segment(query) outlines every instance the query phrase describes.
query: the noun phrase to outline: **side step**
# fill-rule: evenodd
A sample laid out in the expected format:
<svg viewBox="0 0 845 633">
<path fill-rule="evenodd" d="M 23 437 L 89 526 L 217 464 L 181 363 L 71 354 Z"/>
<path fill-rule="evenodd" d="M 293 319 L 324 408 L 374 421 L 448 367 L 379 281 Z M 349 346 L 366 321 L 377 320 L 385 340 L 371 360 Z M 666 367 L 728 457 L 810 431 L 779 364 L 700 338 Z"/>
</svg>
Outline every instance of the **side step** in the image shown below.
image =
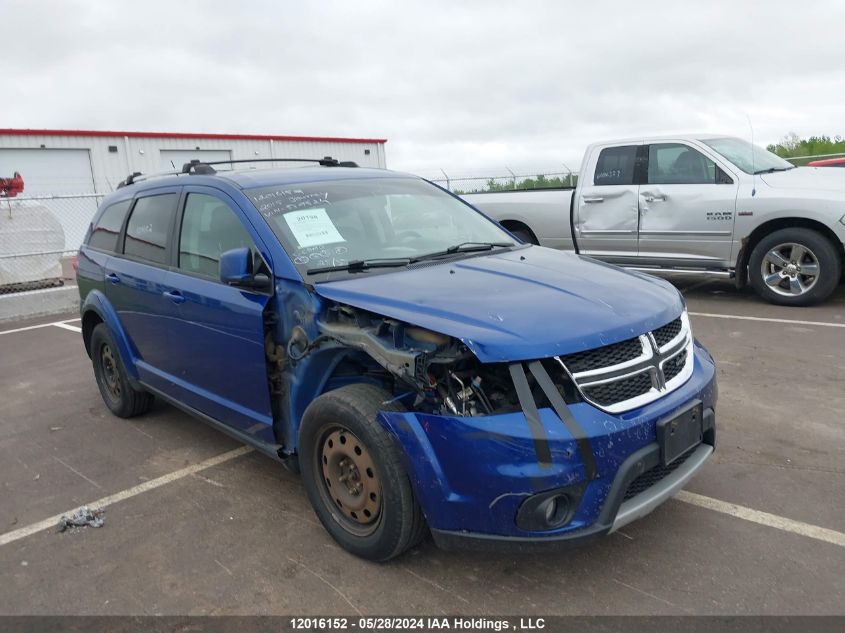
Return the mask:
<svg viewBox="0 0 845 633">
<path fill-rule="evenodd" d="M 735 278 L 735 270 L 721 270 L 701 269 L 689 268 L 691 269 L 673 268 L 645 267 L 640 266 L 622 266 L 628 270 L 633 270 L 653 274 L 670 274 L 697 275 L 724 278 Z"/>
</svg>

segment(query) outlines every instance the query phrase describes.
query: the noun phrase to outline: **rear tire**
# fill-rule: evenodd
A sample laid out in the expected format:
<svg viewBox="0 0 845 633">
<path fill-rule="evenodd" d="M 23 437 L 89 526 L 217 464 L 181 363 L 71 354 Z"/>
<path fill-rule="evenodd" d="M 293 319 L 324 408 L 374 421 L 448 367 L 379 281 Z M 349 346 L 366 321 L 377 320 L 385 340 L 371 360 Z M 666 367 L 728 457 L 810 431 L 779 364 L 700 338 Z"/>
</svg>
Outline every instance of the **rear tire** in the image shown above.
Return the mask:
<svg viewBox="0 0 845 633">
<path fill-rule="evenodd" d="M 128 378 L 123 360 L 120 356 L 118 348 L 110 331 L 104 323 L 99 323 L 92 331 L 89 349 L 97 384 L 104 402 L 114 415 L 124 418 L 135 417 L 151 409 L 154 399 L 151 393 L 133 387 Z"/>
<path fill-rule="evenodd" d="M 418 543 L 425 536 L 426 526 L 422 512 L 414 497 L 408 476 L 403 465 L 400 448 L 375 418 L 380 410 L 405 411 L 400 404 L 392 402 L 390 393 L 372 384 L 354 384 L 331 391 L 315 399 L 306 409 L 300 426 L 298 450 L 304 488 L 320 521 L 338 544 L 351 553 L 369 560 L 384 561 L 397 556 Z"/>
<path fill-rule="evenodd" d="M 749 280 L 757 293 L 771 303 L 788 306 L 807 306 L 823 301 L 834 291 L 840 280 L 842 273 L 840 257 L 834 246 L 827 238 L 816 231 L 805 228 L 789 228 L 776 231 L 762 238 L 750 255 L 748 267 Z"/>
</svg>

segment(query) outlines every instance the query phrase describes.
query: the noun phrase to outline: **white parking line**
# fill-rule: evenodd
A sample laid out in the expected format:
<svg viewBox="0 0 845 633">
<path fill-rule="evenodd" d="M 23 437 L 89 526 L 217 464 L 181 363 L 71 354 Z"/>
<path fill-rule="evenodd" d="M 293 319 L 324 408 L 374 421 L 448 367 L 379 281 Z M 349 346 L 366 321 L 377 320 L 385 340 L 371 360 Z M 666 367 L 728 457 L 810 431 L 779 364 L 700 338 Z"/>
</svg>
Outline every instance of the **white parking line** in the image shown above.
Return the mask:
<svg viewBox="0 0 845 633">
<path fill-rule="evenodd" d="M 77 321 L 81 319 L 75 318 L 73 319 L 69 319 L 57 322 L 53 322 L 30 326 L 15 329 L 0 331 L 0 335 L 27 331 L 53 326 L 57 326 L 62 327 L 63 325 L 73 321 Z"/>
<path fill-rule="evenodd" d="M 75 332 L 80 333 L 82 332 L 82 328 L 64 323 L 55 323 L 54 326 Z"/>
<path fill-rule="evenodd" d="M 243 455 L 253 452 L 254 448 L 243 446 L 160 477 L 150 480 L 128 489 L 86 504 L 90 507 L 100 509 L 135 496 L 144 492 L 158 488 L 172 482 L 232 460 Z M 30 525 L 0 535 L 0 546 L 16 541 L 45 530 L 55 528 L 62 516 L 68 516 L 74 512 L 75 508 Z"/>
<path fill-rule="evenodd" d="M 822 322 L 799 320 L 758 317 L 739 315 L 733 315 L 709 313 L 689 312 L 688 315 L 703 317 L 729 319 L 790 324 L 845 328 L 845 323 Z"/>
<path fill-rule="evenodd" d="M 751 522 L 840 546 L 845 548 L 845 533 L 794 520 L 705 496 L 682 490 L 674 498 L 680 501 Z"/>
</svg>

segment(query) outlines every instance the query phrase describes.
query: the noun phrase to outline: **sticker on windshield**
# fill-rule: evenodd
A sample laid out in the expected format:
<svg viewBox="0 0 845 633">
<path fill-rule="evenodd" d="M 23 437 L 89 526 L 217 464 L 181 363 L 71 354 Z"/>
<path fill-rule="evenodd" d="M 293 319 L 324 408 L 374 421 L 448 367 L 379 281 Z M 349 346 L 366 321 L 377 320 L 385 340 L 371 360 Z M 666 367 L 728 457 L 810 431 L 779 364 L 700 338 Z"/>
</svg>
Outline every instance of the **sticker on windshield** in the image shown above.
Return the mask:
<svg viewBox="0 0 845 633">
<path fill-rule="evenodd" d="M 341 242 L 345 241 L 327 214 L 325 208 L 312 208 L 287 213 L 283 216 L 300 248 L 306 248 Z"/>
</svg>

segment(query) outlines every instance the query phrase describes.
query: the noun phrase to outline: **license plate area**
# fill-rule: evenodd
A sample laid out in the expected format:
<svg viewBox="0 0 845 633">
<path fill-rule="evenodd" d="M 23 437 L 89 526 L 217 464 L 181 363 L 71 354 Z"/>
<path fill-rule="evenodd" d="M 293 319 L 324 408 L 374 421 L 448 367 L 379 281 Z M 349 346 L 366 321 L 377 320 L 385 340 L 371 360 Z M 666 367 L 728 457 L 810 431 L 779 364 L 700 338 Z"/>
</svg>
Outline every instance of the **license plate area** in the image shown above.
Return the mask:
<svg viewBox="0 0 845 633">
<path fill-rule="evenodd" d="M 696 401 L 679 413 L 675 413 L 658 421 L 656 425 L 656 433 L 661 455 L 661 464 L 665 466 L 671 463 L 692 448 L 701 443 L 703 437 L 702 426 L 702 420 L 703 406 L 701 401 Z"/>
</svg>

